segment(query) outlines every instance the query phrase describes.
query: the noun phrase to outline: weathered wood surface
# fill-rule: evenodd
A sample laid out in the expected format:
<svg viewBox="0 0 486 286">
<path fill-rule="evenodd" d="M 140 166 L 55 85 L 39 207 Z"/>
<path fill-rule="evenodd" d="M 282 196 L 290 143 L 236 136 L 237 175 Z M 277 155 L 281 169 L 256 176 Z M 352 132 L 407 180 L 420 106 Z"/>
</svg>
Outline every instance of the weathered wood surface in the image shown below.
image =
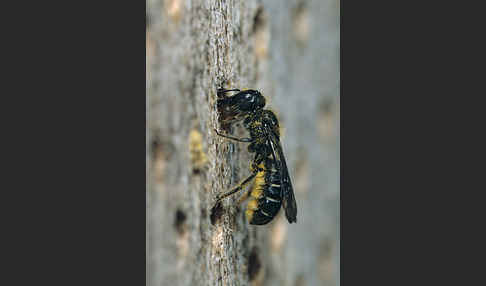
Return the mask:
<svg viewBox="0 0 486 286">
<path fill-rule="evenodd" d="M 326 0 L 286 1 L 147 0 L 147 165 L 147 285 L 339 285 L 339 61 L 339 2 Z M 288 224 L 282 210 L 273 222 L 265 226 L 251 226 L 245 221 L 244 206 L 236 206 L 237 196 L 224 200 L 222 215 L 212 225 L 210 215 L 216 195 L 226 191 L 248 175 L 249 157 L 244 143 L 229 142 L 216 135 L 212 128 L 219 128 L 215 106 L 216 86 L 227 79 L 226 87 L 259 89 L 268 99 L 268 106 L 276 111 L 284 128 L 282 141 L 294 186 L 299 211 L 297 224 Z M 236 127 L 233 134 L 245 134 L 241 127 Z M 201 145 L 197 144 L 200 133 Z"/>
</svg>

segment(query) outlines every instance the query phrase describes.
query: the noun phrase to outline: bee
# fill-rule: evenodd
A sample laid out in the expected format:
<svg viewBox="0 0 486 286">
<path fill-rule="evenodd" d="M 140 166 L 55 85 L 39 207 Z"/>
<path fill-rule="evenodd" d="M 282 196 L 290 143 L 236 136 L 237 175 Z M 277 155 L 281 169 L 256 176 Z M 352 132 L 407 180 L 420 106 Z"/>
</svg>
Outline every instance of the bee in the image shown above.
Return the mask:
<svg viewBox="0 0 486 286">
<path fill-rule="evenodd" d="M 229 191 L 217 197 L 216 206 L 223 199 L 242 190 L 254 179 L 254 185 L 241 197 L 240 202 L 251 196 L 245 214 L 250 224 L 257 225 L 264 225 L 271 221 L 278 213 L 283 204 L 287 220 L 291 223 L 296 222 L 297 208 L 292 185 L 285 159 L 280 141 L 280 128 L 276 115 L 270 110 L 264 109 L 266 102 L 265 98 L 258 90 L 245 90 L 233 89 L 229 90 L 220 88 L 217 92 L 218 97 L 217 104 L 218 111 L 223 125 L 227 125 L 243 120 L 243 125 L 249 132 L 250 138 L 239 138 L 220 133 L 215 129 L 218 135 L 234 141 L 248 143 L 248 152 L 255 154 L 250 166 L 251 175 Z M 233 91 L 238 92 L 231 97 L 226 94 Z"/>
</svg>

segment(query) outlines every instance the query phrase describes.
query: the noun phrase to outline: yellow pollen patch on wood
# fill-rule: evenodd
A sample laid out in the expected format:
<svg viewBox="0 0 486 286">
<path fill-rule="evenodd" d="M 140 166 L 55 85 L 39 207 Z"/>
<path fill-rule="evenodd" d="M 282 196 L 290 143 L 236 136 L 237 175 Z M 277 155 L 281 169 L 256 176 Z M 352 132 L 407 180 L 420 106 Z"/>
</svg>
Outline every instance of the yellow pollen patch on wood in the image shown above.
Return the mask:
<svg viewBox="0 0 486 286">
<path fill-rule="evenodd" d="M 196 129 L 192 129 L 189 134 L 189 140 L 188 138 L 189 143 L 190 159 L 194 170 L 199 170 L 203 168 L 203 167 L 208 161 L 206 154 L 204 153 L 202 144 L 203 142 L 203 137 L 201 133 L 197 130 Z"/>
</svg>

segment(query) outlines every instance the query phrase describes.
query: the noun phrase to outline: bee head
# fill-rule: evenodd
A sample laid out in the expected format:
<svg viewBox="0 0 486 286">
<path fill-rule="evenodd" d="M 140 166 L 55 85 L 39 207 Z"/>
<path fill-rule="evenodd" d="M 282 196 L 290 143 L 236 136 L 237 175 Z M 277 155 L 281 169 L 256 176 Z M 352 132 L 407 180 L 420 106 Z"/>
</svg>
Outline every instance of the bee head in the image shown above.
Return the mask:
<svg viewBox="0 0 486 286">
<path fill-rule="evenodd" d="M 241 111 L 250 112 L 255 111 L 261 109 L 265 106 L 266 102 L 264 97 L 259 91 L 255 90 L 246 90 L 239 93 L 237 101 L 238 101 L 238 106 Z"/>
</svg>

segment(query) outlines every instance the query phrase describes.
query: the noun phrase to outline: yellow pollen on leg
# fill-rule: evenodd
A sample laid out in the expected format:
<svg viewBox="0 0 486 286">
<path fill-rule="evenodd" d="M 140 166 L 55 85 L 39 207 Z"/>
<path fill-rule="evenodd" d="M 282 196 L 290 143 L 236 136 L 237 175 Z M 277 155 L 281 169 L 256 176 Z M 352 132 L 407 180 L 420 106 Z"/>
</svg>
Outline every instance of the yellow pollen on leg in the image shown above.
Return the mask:
<svg viewBox="0 0 486 286">
<path fill-rule="evenodd" d="M 263 190 L 260 188 L 257 187 L 253 189 L 251 193 L 251 196 L 257 199 L 261 198 L 262 194 L 263 194 Z"/>
<path fill-rule="evenodd" d="M 265 172 L 263 171 L 259 172 L 258 172 L 255 178 L 253 186 L 251 193 L 251 196 L 258 199 L 259 198 L 261 197 L 263 192 L 262 187 L 265 183 Z"/>
<path fill-rule="evenodd" d="M 253 211 L 258 209 L 258 204 L 257 200 L 253 199 L 251 199 L 248 204 L 247 207 L 248 210 L 252 210 Z"/>
<path fill-rule="evenodd" d="M 254 185 L 255 186 L 260 186 L 264 184 L 265 180 L 265 176 L 264 172 L 258 172 L 255 178 Z"/>
<path fill-rule="evenodd" d="M 252 210 L 246 210 L 245 214 L 248 221 L 251 222 L 251 219 L 252 221 L 254 211 Z"/>
<path fill-rule="evenodd" d="M 258 165 L 256 166 L 259 168 L 265 170 L 265 166 L 264 166 L 263 162 Z M 253 164 L 254 163 L 250 163 L 250 170 L 253 171 L 255 170 L 255 168 Z M 258 173 L 262 173 L 264 172 L 259 172 L 258 171 L 257 176 L 259 175 L 261 176 L 265 174 L 260 174 Z"/>
</svg>

